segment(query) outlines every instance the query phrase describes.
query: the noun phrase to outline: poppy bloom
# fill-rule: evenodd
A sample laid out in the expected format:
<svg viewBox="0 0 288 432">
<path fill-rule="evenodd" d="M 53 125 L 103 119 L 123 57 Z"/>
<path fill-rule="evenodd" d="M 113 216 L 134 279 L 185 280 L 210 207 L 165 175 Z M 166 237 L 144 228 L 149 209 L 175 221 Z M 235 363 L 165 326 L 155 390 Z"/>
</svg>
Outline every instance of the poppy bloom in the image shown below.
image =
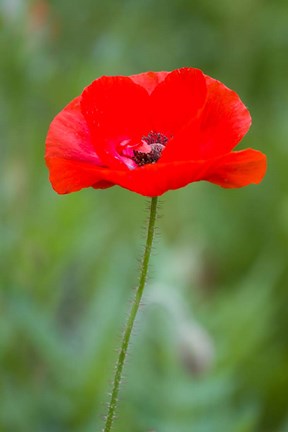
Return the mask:
<svg viewBox="0 0 288 432">
<path fill-rule="evenodd" d="M 266 171 L 266 158 L 264 154 L 252 149 L 232 152 L 234 148 L 248 131 L 251 124 L 251 118 L 249 112 L 236 93 L 214 79 L 193 68 L 182 68 L 171 72 L 150 72 L 129 76 L 101 77 L 85 88 L 82 94 L 70 102 L 52 121 L 47 135 L 45 159 L 50 172 L 50 180 L 55 191 L 61 194 L 77 191 L 86 187 L 101 189 L 117 185 L 143 195 L 151 197 L 159 196 L 169 190 L 181 188 L 192 182 L 205 180 L 227 188 L 237 188 L 261 181 Z"/>
</svg>

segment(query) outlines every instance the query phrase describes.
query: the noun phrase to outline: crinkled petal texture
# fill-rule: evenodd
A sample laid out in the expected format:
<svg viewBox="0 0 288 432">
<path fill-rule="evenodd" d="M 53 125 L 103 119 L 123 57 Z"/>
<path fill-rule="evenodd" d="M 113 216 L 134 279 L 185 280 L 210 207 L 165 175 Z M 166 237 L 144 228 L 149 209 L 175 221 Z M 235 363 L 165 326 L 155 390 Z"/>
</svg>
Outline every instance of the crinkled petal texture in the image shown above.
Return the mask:
<svg viewBox="0 0 288 432">
<path fill-rule="evenodd" d="M 149 72 L 129 77 L 100 77 L 84 90 L 82 94 L 66 106 L 52 121 L 47 135 L 45 159 L 50 173 L 50 180 L 55 191 L 61 194 L 77 191 L 85 187 L 102 188 L 118 185 L 140 194 L 151 197 L 161 195 L 169 190 L 181 188 L 192 182 L 205 180 L 227 188 L 237 188 L 261 181 L 266 171 L 266 158 L 264 154 L 252 149 L 232 151 L 248 131 L 251 124 L 250 114 L 238 95 L 218 81 L 203 74 L 199 69 L 184 68 L 169 72 Z M 123 152 L 123 145 L 138 143 L 151 131 L 155 131 L 167 137 L 168 141 L 159 160 L 139 167 Z"/>
</svg>

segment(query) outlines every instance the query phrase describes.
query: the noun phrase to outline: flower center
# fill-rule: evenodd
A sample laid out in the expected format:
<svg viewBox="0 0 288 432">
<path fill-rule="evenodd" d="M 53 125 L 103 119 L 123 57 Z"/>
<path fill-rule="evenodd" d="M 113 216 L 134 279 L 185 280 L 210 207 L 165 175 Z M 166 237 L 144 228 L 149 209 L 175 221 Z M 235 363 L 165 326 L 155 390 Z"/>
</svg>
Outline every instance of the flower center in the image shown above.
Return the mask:
<svg viewBox="0 0 288 432">
<path fill-rule="evenodd" d="M 142 166 L 148 164 L 156 163 L 159 159 L 166 144 L 168 139 L 165 135 L 157 132 L 151 131 L 147 136 L 143 136 L 141 140 L 144 146 L 142 152 L 142 148 L 138 150 L 133 150 L 133 155 L 132 159 L 138 166 Z"/>
</svg>

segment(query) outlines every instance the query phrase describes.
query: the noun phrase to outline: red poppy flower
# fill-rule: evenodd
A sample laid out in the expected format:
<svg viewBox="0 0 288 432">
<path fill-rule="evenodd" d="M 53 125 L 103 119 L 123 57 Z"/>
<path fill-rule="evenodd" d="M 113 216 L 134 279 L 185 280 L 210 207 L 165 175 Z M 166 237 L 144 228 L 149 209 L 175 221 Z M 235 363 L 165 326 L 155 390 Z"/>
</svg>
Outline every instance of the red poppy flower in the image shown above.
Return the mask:
<svg viewBox="0 0 288 432">
<path fill-rule="evenodd" d="M 105 188 L 118 185 L 140 194 L 151 197 L 160 195 L 169 190 L 183 187 L 192 182 L 204 180 L 214 183 L 226 188 L 237 188 L 261 181 L 266 171 L 266 157 L 261 152 L 251 149 L 234 152 L 232 150 L 247 132 L 251 124 L 250 114 L 236 93 L 225 86 L 220 82 L 205 75 L 199 69 L 183 68 L 170 72 L 148 72 L 128 77 L 120 76 L 110 77 L 104 76 L 96 80 L 62 110 L 53 120 L 47 135 L 45 160 L 50 171 L 50 180 L 55 191 L 61 194 L 76 191 L 86 187 Z"/>
</svg>

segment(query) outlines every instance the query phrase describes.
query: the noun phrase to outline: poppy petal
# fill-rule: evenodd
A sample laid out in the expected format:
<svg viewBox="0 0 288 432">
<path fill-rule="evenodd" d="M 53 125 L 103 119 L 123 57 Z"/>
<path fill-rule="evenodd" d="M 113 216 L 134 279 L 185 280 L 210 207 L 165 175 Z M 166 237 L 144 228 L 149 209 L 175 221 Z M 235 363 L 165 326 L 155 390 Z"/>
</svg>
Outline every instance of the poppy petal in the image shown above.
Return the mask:
<svg viewBox="0 0 288 432">
<path fill-rule="evenodd" d="M 230 152 L 240 141 L 250 128 L 251 122 L 251 117 L 249 112 L 237 94 L 228 88 L 220 82 L 209 77 L 205 76 L 207 87 L 207 98 L 205 106 L 198 118 L 192 118 L 183 128 L 179 130 L 168 144 L 162 156 L 164 162 L 189 159 L 209 159 Z"/>
<path fill-rule="evenodd" d="M 179 162 L 157 165 L 159 164 L 149 164 L 137 169 L 129 171 L 117 170 L 102 170 L 103 176 L 106 180 L 116 184 L 139 194 L 150 197 L 153 197 L 161 195 L 169 190 L 176 189 L 183 187 L 192 182 L 199 181 L 207 170 L 207 161 L 190 161 L 188 162 Z"/>
<path fill-rule="evenodd" d="M 249 130 L 252 120 L 248 110 L 241 100 L 237 93 L 231 90 L 220 82 L 205 75 L 207 86 L 207 100 L 201 116 L 201 121 L 199 125 L 199 129 L 197 151 L 198 155 L 203 158 L 211 157 L 230 152 L 241 140 Z"/>
<path fill-rule="evenodd" d="M 80 99 L 78 96 L 68 104 L 53 120 L 49 128 L 46 140 L 45 158 L 61 158 L 74 159 L 82 161 L 88 161 L 97 165 L 103 165 L 91 142 L 88 126 L 80 110 Z"/>
<path fill-rule="evenodd" d="M 235 152 L 210 160 L 176 162 L 157 164 L 150 164 L 134 170 L 112 170 L 85 162 L 56 158 L 46 159 L 50 172 L 50 180 L 55 191 L 61 194 L 77 191 L 85 187 L 104 188 L 112 186 L 116 184 L 139 194 L 151 197 L 161 195 L 167 191 L 183 187 L 190 183 L 203 180 L 214 183 L 226 188 L 238 188 L 253 183 L 260 183 L 266 171 L 266 158 L 264 154 L 256 150 L 248 149 L 239 152 Z"/>
<path fill-rule="evenodd" d="M 208 171 L 203 179 L 216 184 L 224 188 L 239 188 L 248 185 L 252 183 L 256 184 L 260 183 L 266 173 L 267 165 L 266 157 L 262 152 L 251 149 L 247 149 L 242 151 L 229 153 L 217 159 L 211 165 Z"/>
<path fill-rule="evenodd" d="M 127 168 L 117 151 L 117 148 L 123 140 L 139 140 L 141 136 L 149 131 L 149 96 L 146 90 L 142 87 L 134 82 L 128 77 L 121 76 L 115 77 L 108 77 L 104 76 L 96 80 L 89 86 L 84 91 L 81 96 L 81 110 L 88 124 L 95 149 L 105 164 L 111 167 L 123 169 Z"/>
<path fill-rule="evenodd" d="M 91 187 L 103 189 L 114 185 L 111 182 L 103 179 L 102 173 L 105 169 L 100 167 L 95 164 L 78 160 L 67 159 L 54 157 L 46 157 L 46 163 L 50 173 L 49 178 L 53 188 L 57 193 L 62 194 L 79 191 L 84 188 Z"/>
<path fill-rule="evenodd" d="M 211 160 L 187 161 L 158 164 L 151 164 L 129 172 L 111 171 L 104 175 L 106 179 L 125 188 L 143 195 L 151 197 L 161 195 L 169 190 L 176 189 L 183 187 L 190 183 L 203 180 L 214 183 L 226 188 L 239 188 L 253 183 L 258 184 L 264 177 L 266 170 L 266 156 L 261 152 L 251 149 L 230 153 L 220 157 L 215 158 Z"/>
<path fill-rule="evenodd" d="M 146 73 L 142 73 L 130 76 L 131 79 L 137 84 L 145 88 L 148 93 L 151 94 L 159 83 L 163 81 L 169 73 L 170 72 L 144 72 Z"/>
<path fill-rule="evenodd" d="M 203 107 L 206 97 L 206 82 L 203 74 L 199 69 L 187 68 L 182 68 L 169 73 L 163 81 L 159 83 L 151 95 L 150 106 L 152 117 L 152 129 L 165 135 L 170 138 L 172 136 L 187 123 L 198 114 Z"/>
</svg>

